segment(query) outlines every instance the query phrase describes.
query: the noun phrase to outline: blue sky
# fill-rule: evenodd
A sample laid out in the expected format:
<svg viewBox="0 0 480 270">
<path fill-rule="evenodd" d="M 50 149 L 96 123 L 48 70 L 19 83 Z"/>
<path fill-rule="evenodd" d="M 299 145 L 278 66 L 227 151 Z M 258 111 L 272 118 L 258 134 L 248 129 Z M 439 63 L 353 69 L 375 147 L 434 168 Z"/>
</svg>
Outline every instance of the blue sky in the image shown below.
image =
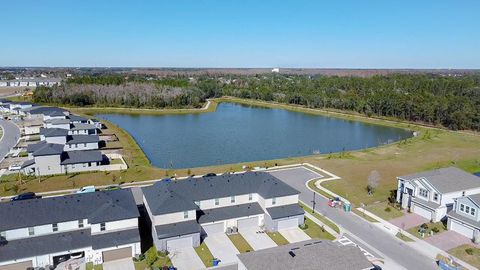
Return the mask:
<svg viewBox="0 0 480 270">
<path fill-rule="evenodd" d="M 25 1 L 18 0 L 1 3 L 0 66 L 94 66 L 103 67 L 122 66 L 145 67 L 285 67 L 350 68 L 480 68 L 480 1 L 476 0 L 424 0 L 418 1 L 402 0 L 332 0 L 328 1 L 278 0 L 223 0 L 117 1 L 97 0 Z"/>
</svg>

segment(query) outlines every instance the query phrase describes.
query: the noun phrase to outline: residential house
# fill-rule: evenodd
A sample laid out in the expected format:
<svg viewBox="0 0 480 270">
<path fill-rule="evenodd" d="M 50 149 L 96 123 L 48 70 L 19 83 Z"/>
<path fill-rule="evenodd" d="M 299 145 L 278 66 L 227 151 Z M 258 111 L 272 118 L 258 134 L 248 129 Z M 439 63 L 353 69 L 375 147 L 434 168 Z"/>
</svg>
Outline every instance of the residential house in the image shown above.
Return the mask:
<svg viewBox="0 0 480 270">
<path fill-rule="evenodd" d="M 397 177 L 398 183 L 397 195 L 396 200 L 401 204 L 402 208 L 408 208 L 413 212 L 434 222 L 437 222 L 446 218 L 446 213 L 453 209 L 455 200 L 457 198 L 480 193 L 480 178 L 455 167 L 449 167 L 403 176 Z"/>
<path fill-rule="evenodd" d="M 66 119 L 53 119 L 45 120 L 44 123 L 44 128 L 49 128 L 64 129 L 69 130 L 69 135 L 96 135 L 97 133 L 97 128 L 96 126 L 81 122 L 72 123 L 70 119 L 68 118 L 64 118 Z"/>
<path fill-rule="evenodd" d="M 97 264 L 116 259 L 133 257 L 141 253 L 140 246 L 140 236 L 138 226 L 139 213 L 133 196 L 130 190 L 115 190 L 62 196 L 0 203 L 0 266 L 0 270 L 26 269 L 30 267 L 57 267 L 60 262 L 67 260 L 72 256 L 84 257 L 86 262 Z"/>
<path fill-rule="evenodd" d="M 32 144 L 27 147 L 27 151 L 30 159 L 24 162 L 21 169 L 25 174 L 44 175 L 48 175 L 68 173 L 76 172 L 100 170 L 102 164 L 107 158 L 103 156 L 101 152 L 96 150 L 84 151 L 86 150 L 70 151 L 64 151 L 65 145 L 61 144 L 49 143 L 43 141 L 36 144 Z"/>
<path fill-rule="evenodd" d="M 198 246 L 201 238 L 213 234 L 246 229 L 254 227 L 274 231 L 281 229 L 296 227 L 304 222 L 304 212 L 298 204 L 299 192 L 268 173 L 260 172 L 249 172 L 238 174 L 229 174 L 217 176 L 191 178 L 175 181 L 161 181 L 149 187 L 142 188 L 144 196 L 143 200 L 152 224 L 152 236 L 157 250 L 171 250 L 176 248 Z"/>
<path fill-rule="evenodd" d="M 35 107 L 24 109 L 25 112 L 28 118 L 42 118 L 44 121 L 47 120 L 55 118 L 65 118 L 63 115 L 67 116 L 70 113 L 66 110 L 61 108 L 55 107 L 39 106 L 35 106 Z"/>
<path fill-rule="evenodd" d="M 374 266 L 368 260 L 363 253 L 357 246 L 351 245 L 345 246 L 337 242 L 314 240 L 310 240 L 301 242 L 289 244 L 257 251 L 250 252 L 237 255 L 239 259 L 238 270 L 262 270 L 266 269 L 287 270 L 293 269 L 298 270 L 361 270 L 374 269 Z"/>
<path fill-rule="evenodd" d="M 455 199 L 455 203 L 453 209 L 447 213 L 448 220 L 447 225 L 448 230 L 452 230 L 457 232 L 473 240 L 478 243 L 480 240 L 480 194 L 473 195 L 462 197 Z"/>
</svg>

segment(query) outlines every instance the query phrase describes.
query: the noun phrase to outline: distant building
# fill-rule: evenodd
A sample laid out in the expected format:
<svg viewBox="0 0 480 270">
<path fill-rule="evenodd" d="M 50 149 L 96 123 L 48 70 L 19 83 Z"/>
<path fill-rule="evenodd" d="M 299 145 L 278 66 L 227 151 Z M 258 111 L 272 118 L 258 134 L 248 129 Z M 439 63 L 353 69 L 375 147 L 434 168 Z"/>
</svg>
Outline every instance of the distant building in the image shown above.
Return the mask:
<svg viewBox="0 0 480 270">
<path fill-rule="evenodd" d="M 273 68 L 272 71 L 272 73 L 279 73 L 280 71 L 280 69 L 278 68 Z"/>
<path fill-rule="evenodd" d="M 42 78 L 17 78 L 13 80 L 1 80 L 0 82 L 0 86 L 7 87 L 32 87 L 45 86 L 49 86 L 60 85 L 61 83 L 61 79 L 59 78 L 46 78 L 40 77 Z"/>
</svg>

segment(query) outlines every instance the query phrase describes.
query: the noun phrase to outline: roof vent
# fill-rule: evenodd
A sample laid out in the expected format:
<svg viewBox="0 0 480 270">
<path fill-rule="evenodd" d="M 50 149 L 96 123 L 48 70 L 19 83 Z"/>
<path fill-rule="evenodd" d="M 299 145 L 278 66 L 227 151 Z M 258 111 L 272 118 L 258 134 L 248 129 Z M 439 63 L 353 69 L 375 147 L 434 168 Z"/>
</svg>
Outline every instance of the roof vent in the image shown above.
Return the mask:
<svg viewBox="0 0 480 270">
<path fill-rule="evenodd" d="M 289 250 L 289 255 L 293 258 L 297 255 L 291 250 L 290 252 Z"/>
</svg>

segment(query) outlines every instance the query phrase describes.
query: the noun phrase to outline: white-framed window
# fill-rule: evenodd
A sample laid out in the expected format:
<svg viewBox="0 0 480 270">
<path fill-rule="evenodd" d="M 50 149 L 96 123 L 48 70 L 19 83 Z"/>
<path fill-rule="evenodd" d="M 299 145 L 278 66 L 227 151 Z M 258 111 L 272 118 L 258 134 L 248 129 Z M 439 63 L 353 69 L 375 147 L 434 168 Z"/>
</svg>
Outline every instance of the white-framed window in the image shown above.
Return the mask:
<svg viewBox="0 0 480 270">
<path fill-rule="evenodd" d="M 471 208 L 470 213 L 472 216 L 475 216 L 476 210 L 475 208 Z"/>
<path fill-rule="evenodd" d="M 248 199 L 250 201 L 254 200 L 253 199 L 253 195 L 254 194 L 250 193 Z"/>
<path fill-rule="evenodd" d="M 28 231 L 29 236 L 34 236 L 35 234 L 35 232 L 34 227 L 30 227 L 29 226 Z"/>
<path fill-rule="evenodd" d="M 106 229 L 106 224 L 104 223 L 100 223 L 100 231 L 105 231 Z"/>
<path fill-rule="evenodd" d="M 464 204 L 460 204 L 460 211 L 464 212 L 465 206 Z"/>
<path fill-rule="evenodd" d="M 219 204 L 219 198 L 215 198 L 215 205 L 218 206 Z"/>
<path fill-rule="evenodd" d="M 184 211 L 183 216 L 184 214 L 184 219 L 187 219 L 189 215 L 188 216 L 188 211 Z"/>
<path fill-rule="evenodd" d="M 466 213 L 470 213 L 470 207 L 469 206 L 465 206 L 465 211 Z"/>
<path fill-rule="evenodd" d="M 274 198 L 276 197 L 272 198 L 272 205 L 275 205 L 276 203 L 276 198 Z"/>
<path fill-rule="evenodd" d="M 194 202 L 199 208 L 200 206 L 200 201 L 196 201 Z"/>
<path fill-rule="evenodd" d="M 421 188 L 419 190 L 419 196 L 426 198 L 428 198 L 428 190 Z"/>
<path fill-rule="evenodd" d="M 53 232 L 57 232 L 58 230 L 58 224 L 57 223 L 53 223 L 52 226 L 52 230 Z"/>
<path fill-rule="evenodd" d="M 235 203 L 235 196 L 231 196 L 231 203 Z"/>
<path fill-rule="evenodd" d="M 83 228 L 84 226 L 84 221 L 85 220 L 81 219 L 79 220 L 78 221 L 78 228 Z"/>
<path fill-rule="evenodd" d="M 433 197 L 434 201 L 438 201 L 439 198 L 438 193 L 434 193 Z"/>
<path fill-rule="evenodd" d="M 5 231 L 1 231 L 0 234 L 0 238 L 5 239 L 6 239 L 6 232 Z"/>
</svg>

